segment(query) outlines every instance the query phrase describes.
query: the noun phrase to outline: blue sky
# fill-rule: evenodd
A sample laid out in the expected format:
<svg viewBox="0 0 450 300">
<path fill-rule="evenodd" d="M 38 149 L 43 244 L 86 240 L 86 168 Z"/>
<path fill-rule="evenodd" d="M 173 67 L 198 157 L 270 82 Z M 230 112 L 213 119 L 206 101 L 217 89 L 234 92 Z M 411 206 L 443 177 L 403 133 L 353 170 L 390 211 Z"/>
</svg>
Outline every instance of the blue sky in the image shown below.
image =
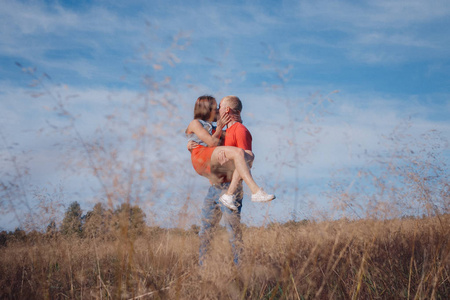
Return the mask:
<svg viewBox="0 0 450 300">
<path fill-rule="evenodd" d="M 450 103 L 450 1 L 314 1 L 0 1 L 0 82 L 2 183 L 21 177 L 23 189 L 15 214 L 5 208 L 0 227 L 23 226 L 25 211 L 38 211 L 37 206 L 50 206 L 62 210 L 73 200 L 79 201 L 85 211 L 102 198 L 101 183 L 82 162 L 86 160 L 79 140 L 94 144 L 100 140 L 112 147 L 117 147 L 121 163 L 110 168 L 118 173 L 133 167 L 127 151 L 146 150 L 136 156 L 155 167 L 148 179 L 148 186 L 133 187 L 134 199 L 145 209 L 151 222 L 171 226 L 182 226 L 198 221 L 199 207 L 208 187 L 207 181 L 194 173 L 185 149 L 184 128 L 190 121 L 194 101 L 200 95 L 208 93 L 219 99 L 230 94 L 238 95 L 244 102 L 244 121 L 253 134 L 256 157 L 253 173 L 254 177 L 280 196 L 270 205 L 258 206 L 244 200 L 243 221 L 251 225 L 288 220 L 295 214 L 299 218 L 311 218 L 319 214 L 332 214 L 332 206 L 325 195 L 331 185 L 343 178 L 343 190 L 350 191 L 359 169 L 380 170 L 372 158 L 387 153 L 402 143 L 421 144 L 424 133 L 434 130 L 440 134 L 438 153 L 448 162 L 448 150 Z M 138 143 L 132 137 L 144 125 L 149 127 L 146 143 Z M 33 75 L 43 79 L 43 85 L 31 86 L 34 79 L 23 71 L 36 67 Z M 142 99 L 148 99 L 151 108 L 143 116 Z M 105 175 L 104 184 L 114 186 L 114 180 Z M 61 105 L 69 110 L 71 115 L 61 114 Z M 394 133 L 396 142 L 387 144 Z M 163 162 L 157 169 L 155 161 Z"/>
</svg>

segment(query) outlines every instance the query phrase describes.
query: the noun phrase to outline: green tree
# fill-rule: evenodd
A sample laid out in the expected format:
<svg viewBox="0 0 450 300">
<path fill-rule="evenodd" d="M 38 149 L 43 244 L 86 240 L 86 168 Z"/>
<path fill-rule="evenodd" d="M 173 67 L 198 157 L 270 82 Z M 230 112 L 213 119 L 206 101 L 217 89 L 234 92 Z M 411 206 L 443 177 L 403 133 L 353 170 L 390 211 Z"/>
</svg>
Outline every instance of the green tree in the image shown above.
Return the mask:
<svg viewBox="0 0 450 300">
<path fill-rule="evenodd" d="M 111 210 L 105 208 L 102 203 L 97 203 L 91 211 L 88 211 L 84 217 L 83 232 L 84 237 L 99 237 L 103 239 L 107 239 L 111 237 L 112 212 Z"/>
<path fill-rule="evenodd" d="M 142 234 L 145 228 L 145 221 L 146 215 L 138 205 L 131 206 L 131 205 L 127 203 L 123 203 L 120 207 L 118 207 L 114 213 L 116 222 L 116 228 L 120 230 L 121 234 L 126 234 L 128 237 L 135 238 L 139 235 Z"/>
<path fill-rule="evenodd" d="M 78 202 L 76 201 L 71 203 L 66 212 L 61 227 L 61 233 L 65 235 L 76 235 L 81 236 L 82 230 L 82 211 L 80 206 Z"/>
<path fill-rule="evenodd" d="M 27 236 L 26 232 L 22 229 L 18 227 L 19 228 L 16 228 L 14 232 L 10 232 L 10 235 L 13 237 L 14 241 L 26 241 Z"/>
<path fill-rule="evenodd" d="M 46 236 L 50 237 L 54 237 L 56 235 L 57 231 L 56 222 L 53 220 L 52 219 L 47 227 L 46 232 Z"/>
<path fill-rule="evenodd" d="M 6 231 L 1 231 L 0 234 L 0 247 L 4 247 L 7 246 L 8 235 Z"/>
</svg>

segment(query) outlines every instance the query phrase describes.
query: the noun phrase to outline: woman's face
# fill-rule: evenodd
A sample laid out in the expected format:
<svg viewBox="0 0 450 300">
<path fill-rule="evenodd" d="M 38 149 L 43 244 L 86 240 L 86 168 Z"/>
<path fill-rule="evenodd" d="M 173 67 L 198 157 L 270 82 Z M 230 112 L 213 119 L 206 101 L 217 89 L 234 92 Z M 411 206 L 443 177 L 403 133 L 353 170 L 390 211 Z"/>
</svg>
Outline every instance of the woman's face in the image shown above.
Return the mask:
<svg viewBox="0 0 450 300">
<path fill-rule="evenodd" d="M 218 121 L 217 120 L 217 105 L 216 101 L 213 101 L 211 105 L 212 105 L 212 108 L 210 117 L 209 121 L 212 122 Z"/>
</svg>

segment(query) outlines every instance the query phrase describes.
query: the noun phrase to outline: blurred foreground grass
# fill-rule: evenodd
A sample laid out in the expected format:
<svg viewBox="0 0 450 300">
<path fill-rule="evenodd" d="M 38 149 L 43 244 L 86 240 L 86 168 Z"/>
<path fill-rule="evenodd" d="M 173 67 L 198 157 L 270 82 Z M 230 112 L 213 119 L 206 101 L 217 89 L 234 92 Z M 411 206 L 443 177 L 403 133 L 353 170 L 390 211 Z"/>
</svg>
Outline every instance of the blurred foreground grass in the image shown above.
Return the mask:
<svg viewBox="0 0 450 300">
<path fill-rule="evenodd" d="M 233 266 L 226 231 L 218 227 L 212 246 L 211 256 L 203 268 L 198 267 L 198 238 L 194 227 L 190 230 L 147 228 L 137 238 L 120 229 L 114 237 L 105 238 L 69 237 L 60 235 L 30 234 L 20 241 L 9 238 L 0 249 L 0 299 L 236 299 L 448 299 L 450 295 L 450 214 L 418 219 L 410 218 L 385 221 L 369 220 L 352 221 L 344 220 L 315 223 L 300 223 L 272 224 L 266 228 L 244 228 L 245 254 L 240 268 Z"/>
</svg>

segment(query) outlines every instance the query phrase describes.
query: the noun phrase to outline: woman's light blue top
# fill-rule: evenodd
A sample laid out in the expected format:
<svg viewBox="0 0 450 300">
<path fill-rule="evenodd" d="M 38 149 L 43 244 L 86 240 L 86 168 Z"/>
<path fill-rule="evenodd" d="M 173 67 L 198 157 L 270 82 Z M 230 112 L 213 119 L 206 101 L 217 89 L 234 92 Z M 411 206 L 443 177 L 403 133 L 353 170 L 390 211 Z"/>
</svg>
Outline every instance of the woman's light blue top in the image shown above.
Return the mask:
<svg viewBox="0 0 450 300">
<path fill-rule="evenodd" d="M 207 147 L 208 145 L 199 138 L 198 138 L 196 134 L 192 133 L 191 134 L 187 134 L 188 141 L 193 141 L 199 144 L 200 145 Z M 198 119 L 198 120 L 202 125 L 208 132 L 211 136 L 212 135 L 213 125 L 209 122 Z"/>
</svg>

